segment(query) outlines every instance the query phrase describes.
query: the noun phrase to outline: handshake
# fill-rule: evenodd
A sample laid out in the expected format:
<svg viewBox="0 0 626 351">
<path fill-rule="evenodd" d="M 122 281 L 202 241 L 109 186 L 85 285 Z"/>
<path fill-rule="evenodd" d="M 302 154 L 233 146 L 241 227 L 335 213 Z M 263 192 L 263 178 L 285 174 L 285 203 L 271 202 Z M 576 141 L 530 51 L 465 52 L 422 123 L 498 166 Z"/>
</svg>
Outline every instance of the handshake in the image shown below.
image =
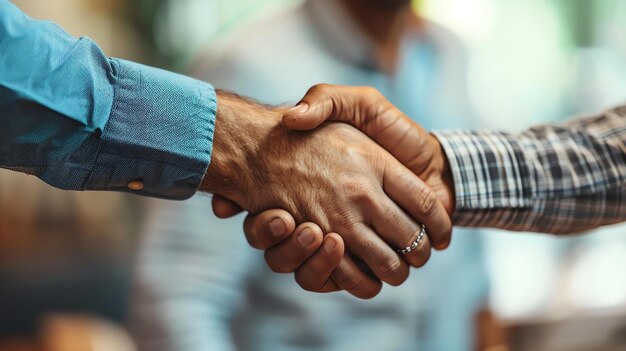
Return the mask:
<svg viewBox="0 0 626 351">
<path fill-rule="evenodd" d="M 296 281 L 304 289 L 317 292 L 329 292 L 345 290 L 359 298 L 372 298 L 380 292 L 383 282 L 398 286 L 408 278 L 410 267 L 421 267 L 428 261 L 432 248 L 442 250 L 450 245 L 452 226 L 451 217 L 455 207 L 454 184 L 446 156 L 437 138 L 412 121 L 372 88 L 319 85 L 310 89 L 298 105 L 291 110 L 270 108 L 220 91 L 212 160 L 200 190 L 213 193 L 213 209 L 218 217 L 226 218 L 245 210 L 249 212 L 244 225 L 246 236 L 251 246 L 264 250 L 267 263 L 275 272 L 288 273 L 295 272 Z"/>
</svg>

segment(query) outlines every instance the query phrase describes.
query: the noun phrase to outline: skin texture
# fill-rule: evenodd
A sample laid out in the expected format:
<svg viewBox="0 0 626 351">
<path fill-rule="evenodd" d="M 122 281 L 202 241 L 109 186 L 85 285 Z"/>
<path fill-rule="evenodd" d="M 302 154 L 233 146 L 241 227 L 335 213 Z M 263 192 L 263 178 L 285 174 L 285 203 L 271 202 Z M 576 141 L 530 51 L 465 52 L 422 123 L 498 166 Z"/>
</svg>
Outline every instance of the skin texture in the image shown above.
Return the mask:
<svg viewBox="0 0 626 351">
<path fill-rule="evenodd" d="M 284 226 L 283 235 L 298 223 L 305 223 L 296 228 L 293 236 L 283 237 L 285 246 L 277 246 L 266 252 L 266 260 L 272 269 L 280 273 L 294 272 L 301 264 L 301 258 L 311 251 L 307 248 L 326 244 L 326 259 L 312 257 L 296 275 L 298 281 L 317 281 L 316 289 L 323 291 L 346 290 L 358 297 L 371 298 L 381 290 L 381 281 L 394 285 L 402 284 L 409 275 L 409 265 L 421 267 L 430 256 L 430 242 L 424 239 L 423 245 L 411 254 L 400 257 L 394 249 L 408 246 L 418 235 L 421 222 L 436 228 L 435 237 L 439 244 L 449 242 L 451 226 L 445 209 L 427 185 L 386 151 L 358 130 L 344 123 L 327 123 L 312 131 L 305 132 L 291 131 L 283 127 L 282 116 L 288 111 L 272 109 L 234 95 L 220 92 L 212 161 L 200 190 L 218 195 L 252 214 L 273 208 L 285 209 L 294 219 L 266 223 L 264 228 L 272 230 Z M 259 233 L 266 229 L 257 230 L 248 219 L 246 226 L 250 243 L 256 247 L 262 247 L 258 242 Z M 336 269 L 324 274 L 327 262 L 336 263 Z M 220 215 L 219 205 L 215 212 Z"/>
<path fill-rule="evenodd" d="M 287 112 L 283 117 L 283 123 L 287 128 L 295 130 L 313 130 L 327 121 L 344 122 L 357 128 L 374 140 L 429 185 L 434 191 L 450 216 L 454 210 L 454 190 L 450 168 L 447 158 L 438 140 L 394 106 L 375 89 L 368 87 L 348 87 L 328 85 L 317 85 L 309 90 L 297 107 Z"/>
<path fill-rule="evenodd" d="M 327 121 L 341 122 L 351 125 L 365 134 L 387 150 L 413 173 L 426 182 L 428 189 L 421 188 L 417 190 L 405 187 L 406 183 L 401 177 L 390 177 L 384 184 L 390 188 L 393 182 L 398 190 L 418 195 L 412 198 L 417 212 L 408 212 L 416 219 L 428 227 L 428 236 L 416 252 L 409 255 L 415 260 L 413 266 L 419 267 L 426 263 L 430 255 L 431 242 L 436 249 L 444 249 L 449 245 L 451 230 L 449 216 L 454 210 L 454 189 L 448 161 L 437 139 L 411 120 L 391 104 L 375 89 L 363 87 L 345 87 L 326 85 L 319 85 L 312 88 L 295 108 L 285 113 L 282 120 L 284 126 L 293 130 L 317 130 L 324 127 Z M 321 283 L 324 277 L 332 276 L 334 269 L 341 266 L 334 260 L 343 246 L 337 242 L 332 250 L 321 249 L 322 240 L 342 240 L 334 235 L 329 239 L 323 239 L 320 232 L 327 232 L 324 225 L 316 221 L 301 224 L 312 229 L 318 237 L 303 249 L 300 242 L 290 239 L 292 230 L 299 221 L 287 211 L 273 210 L 256 216 L 252 215 L 246 219 L 245 232 L 252 246 L 266 251 L 266 257 L 272 256 L 268 263 L 273 270 L 281 272 L 295 272 L 297 282 L 306 290 L 321 292 L 333 291 Z M 214 210 L 219 216 L 226 217 L 236 214 L 241 210 L 237 205 L 220 197 L 214 197 Z M 277 218 L 285 225 L 272 227 L 267 223 Z M 349 249 L 353 243 L 346 241 L 345 246 Z M 386 223 L 393 223 L 394 219 L 388 217 Z M 361 278 L 354 275 L 353 282 Z M 427 193 L 419 194 L 423 190 Z"/>
</svg>

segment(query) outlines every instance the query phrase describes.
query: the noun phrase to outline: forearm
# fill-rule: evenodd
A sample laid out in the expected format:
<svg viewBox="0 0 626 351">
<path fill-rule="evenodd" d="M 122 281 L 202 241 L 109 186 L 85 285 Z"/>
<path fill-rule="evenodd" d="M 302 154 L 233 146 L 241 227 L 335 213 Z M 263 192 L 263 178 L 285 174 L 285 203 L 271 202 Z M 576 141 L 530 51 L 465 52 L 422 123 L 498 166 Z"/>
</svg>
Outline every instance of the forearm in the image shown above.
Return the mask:
<svg viewBox="0 0 626 351">
<path fill-rule="evenodd" d="M 282 127 L 281 122 L 282 111 L 274 107 L 263 105 L 251 99 L 239 96 L 233 93 L 222 91 L 218 91 L 219 106 L 216 121 L 216 129 L 211 164 L 200 187 L 201 191 L 219 194 L 237 203 L 243 208 L 249 211 L 257 211 L 268 208 L 273 199 L 271 195 L 261 196 L 254 196 L 269 184 L 280 181 L 279 177 L 266 169 L 267 163 L 273 161 L 287 168 L 294 166 L 288 161 L 299 150 L 295 147 L 291 148 L 287 145 L 289 137 L 287 131 Z M 256 200 L 250 201 L 253 196 Z"/>
<path fill-rule="evenodd" d="M 94 42 L 87 38 L 74 38 L 53 23 L 30 19 L 9 1 L 0 0 L 0 126 L 0 167 L 33 174 L 55 187 L 72 190 L 99 190 L 132 192 L 143 195 L 180 199 L 192 196 L 202 181 L 210 160 L 216 105 L 215 92 L 210 85 L 183 76 L 130 62 L 106 57 Z"/>
<path fill-rule="evenodd" d="M 616 109 L 596 117 L 574 120 L 561 126 L 542 126 L 517 134 L 497 132 L 442 132 L 436 133 L 447 154 L 454 180 L 456 207 L 454 214 L 454 223 L 459 226 L 492 227 L 511 230 L 556 233 L 571 233 L 620 222 L 626 220 L 626 110 Z"/>
<path fill-rule="evenodd" d="M 214 151 L 211 164 L 202 183 L 201 190 L 210 193 L 219 193 L 226 196 L 239 197 L 243 188 L 247 187 L 251 180 L 249 174 L 256 174 L 260 172 L 249 169 L 259 164 L 255 160 L 259 155 L 262 140 L 266 139 L 270 131 L 276 123 L 277 119 L 269 107 L 263 106 L 252 101 L 229 92 L 218 91 L 218 97 L 220 102 L 217 113 L 216 124 L 218 128 L 214 136 Z"/>
</svg>

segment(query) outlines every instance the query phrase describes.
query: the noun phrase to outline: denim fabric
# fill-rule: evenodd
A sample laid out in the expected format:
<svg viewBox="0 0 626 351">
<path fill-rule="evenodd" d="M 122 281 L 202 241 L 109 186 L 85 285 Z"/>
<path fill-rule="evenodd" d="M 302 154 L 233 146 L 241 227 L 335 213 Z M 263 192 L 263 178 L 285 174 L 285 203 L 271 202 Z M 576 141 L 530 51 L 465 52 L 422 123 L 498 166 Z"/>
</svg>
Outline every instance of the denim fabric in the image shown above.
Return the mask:
<svg viewBox="0 0 626 351">
<path fill-rule="evenodd" d="M 143 195 L 175 199 L 188 198 L 196 192 L 210 161 L 217 103 L 213 86 L 187 77 L 126 61 L 108 58 L 90 38 L 74 38 L 52 22 L 32 20 L 7 0 L 0 0 L 0 115 L 0 167 L 32 174 L 55 187 L 71 190 L 129 191 L 127 183 L 133 180 L 143 180 L 144 190 L 134 192 Z"/>
</svg>

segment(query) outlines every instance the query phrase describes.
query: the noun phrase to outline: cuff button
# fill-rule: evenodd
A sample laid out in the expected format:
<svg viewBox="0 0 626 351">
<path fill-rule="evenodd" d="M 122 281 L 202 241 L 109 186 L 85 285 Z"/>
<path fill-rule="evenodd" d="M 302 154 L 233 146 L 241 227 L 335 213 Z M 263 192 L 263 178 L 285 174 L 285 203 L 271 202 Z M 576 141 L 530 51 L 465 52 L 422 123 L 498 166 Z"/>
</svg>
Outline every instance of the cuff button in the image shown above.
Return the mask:
<svg viewBox="0 0 626 351">
<path fill-rule="evenodd" d="M 144 189 L 144 185 L 143 181 L 139 180 L 135 180 L 128 182 L 127 187 L 131 190 L 136 191 L 140 191 Z"/>
</svg>

